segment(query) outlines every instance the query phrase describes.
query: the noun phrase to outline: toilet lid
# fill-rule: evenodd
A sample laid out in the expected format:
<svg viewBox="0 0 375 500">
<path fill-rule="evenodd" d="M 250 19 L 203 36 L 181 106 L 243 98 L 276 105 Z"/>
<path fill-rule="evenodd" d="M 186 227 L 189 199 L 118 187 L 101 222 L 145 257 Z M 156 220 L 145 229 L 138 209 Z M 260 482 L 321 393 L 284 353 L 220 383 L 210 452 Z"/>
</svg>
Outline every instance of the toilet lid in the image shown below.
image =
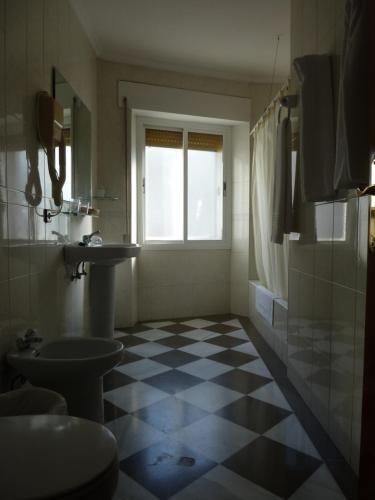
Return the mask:
<svg viewBox="0 0 375 500">
<path fill-rule="evenodd" d="M 110 431 L 100 424 L 83 419 L 68 416 L 46 415 L 31 416 L 0 417 L 0 490 L 2 500 L 40 499 L 62 494 L 80 487 L 94 480 L 109 468 L 117 456 L 116 440 Z"/>
</svg>

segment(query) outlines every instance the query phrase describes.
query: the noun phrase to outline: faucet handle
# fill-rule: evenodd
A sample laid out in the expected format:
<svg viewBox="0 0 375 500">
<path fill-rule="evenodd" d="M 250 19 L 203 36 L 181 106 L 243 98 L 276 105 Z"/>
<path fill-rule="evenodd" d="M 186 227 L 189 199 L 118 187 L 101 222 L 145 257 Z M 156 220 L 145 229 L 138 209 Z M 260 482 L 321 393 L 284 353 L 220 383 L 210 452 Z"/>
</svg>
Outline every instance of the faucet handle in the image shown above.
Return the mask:
<svg viewBox="0 0 375 500">
<path fill-rule="evenodd" d="M 28 349 L 31 345 L 35 343 L 39 343 L 43 341 L 43 337 L 39 335 L 37 331 L 33 329 L 29 328 L 24 334 L 25 335 L 17 337 L 16 341 L 16 345 L 19 350 L 23 350 Z"/>
</svg>

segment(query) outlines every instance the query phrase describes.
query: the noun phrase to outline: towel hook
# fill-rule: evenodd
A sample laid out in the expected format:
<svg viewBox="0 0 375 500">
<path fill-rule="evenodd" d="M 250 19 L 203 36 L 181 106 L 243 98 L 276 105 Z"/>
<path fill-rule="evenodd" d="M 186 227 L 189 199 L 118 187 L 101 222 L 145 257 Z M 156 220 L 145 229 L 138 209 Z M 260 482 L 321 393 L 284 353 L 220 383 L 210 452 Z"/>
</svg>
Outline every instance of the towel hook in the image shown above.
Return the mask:
<svg viewBox="0 0 375 500">
<path fill-rule="evenodd" d="M 281 106 L 279 112 L 279 119 L 280 117 L 280 113 L 281 107 L 286 107 L 288 110 L 288 119 L 290 119 L 291 109 L 297 107 L 298 101 L 298 95 L 296 94 L 292 94 L 288 95 L 284 95 L 284 96 L 280 98 L 280 104 Z"/>
</svg>

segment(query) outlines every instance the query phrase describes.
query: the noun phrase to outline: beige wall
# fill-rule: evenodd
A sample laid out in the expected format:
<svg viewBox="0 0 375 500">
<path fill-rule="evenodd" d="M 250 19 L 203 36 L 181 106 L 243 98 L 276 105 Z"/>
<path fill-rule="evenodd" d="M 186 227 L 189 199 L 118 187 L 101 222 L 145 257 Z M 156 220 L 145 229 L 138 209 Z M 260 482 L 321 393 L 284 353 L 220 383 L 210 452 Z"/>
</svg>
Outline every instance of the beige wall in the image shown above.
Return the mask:
<svg viewBox="0 0 375 500">
<path fill-rule="evenodd" d="M 304 235 L 314 235 L 314 220 L 320 217 L 324 218 L 331 234 L 327 241 L 290 242 L 288 349 L 288 375 L 354 470 L 358 471 L 362 384 L 367 240 L 368 208 L 369 198 L 347 197 L 352 193 L 345 193 L 344 198 L 331 203 L 307 204 L 303 206 L 306 217 L 301 229 Z M 292 58 L 311 53 L 329 53 L 336 57 L 335 72 L 337 81 L 343 34 L 344 0 L 292 0 Z M 335 241 L 333 234 L 342 220 L 339 209 L 344 205 L 347 211 L 345 241 Z M 292 83 L 298 89 L 297 83 L 294 77 Z"/>
<path fill-rule="evenodd" d="M 248 238 L 237 220 L 235 225 L 236 255 L 231 258 L 231 252 L 222 250 L 150 252 L 143 252 L 137 260 L 138 276 L 138 319 L 142 320 L 210 313 L 228 312 L 231 306 L 230 293 L 232 281 L 236 304 L 247 302 L 247 286 L 241 286 L 245 292 L 244 298 L 239 297 L 240 289 L 238 273 L 243 271 L 247 278 L 247 259 L 243 251 L 239 252 L 239 238 Z M 121 80 L 146 83 L 219 94 L 251 98 L 252 113 L 250 121 L 254 122 L 266 106 L 269 94 L 269 85 L 245 83 L 191 75 L 99 60 L 98 65 L 98 172 L 97 185 L 105 189 L 108 195 L 120 196 L 118 201 L 100 201 L 102 215 L 98 222 L 99 227 L 103 232 L 104 238 L 113 241 L 122 241 L 125 230 L 125 198 L 124 187 L 125 183 L 124 166 L 125 160 L 123 108 L 118 108 L 118 94 L 117 83 Z M 135 285 L 135 279 L 130 270 L 130 262 L 117 267 L 116 320 L 117 326 L 124 326 L 136 320 L 135 313 L 134 298 L 131 293 Z M 236 177 L 236 188 L 242 187 L 234 192 L 233 201 L 235 207 L 239 198 L 246 204 L 243 198 L 249 182 L 248 173 L 242 177 Z M 249 166 L 247 152 L 247 163 L 241 167 L 248 172 Z M 242 240 L 242 249 L 246 246 Z"/>
<path fill-rule="evenodd" d="M 43 193 L 42 203 L 38 207 L 38 212 L 50 205 L 51 187 L 44 155 L 37 147 L 33 112 L 35 93 L 43 88 L 51 93 L 52 67 L 57 67 L 92 112 L 93 158 L 96 162 L 96 57 L 69 3 L 64 0 L 0 0 L 0 253 L 0 356 L 6 351 L 13 336 L 29 327 L 35 327 L 45 336 L 82 333 L 87 326 L 86 280 L 72 283 L 65 275 L 61 245 L 52 233 L 53 229 L 69 236 L 75 241 L 91 228 L 91 221 L 89 217 L 72 218 L 66 215 L 56 216 L 51 224 L 45 224 L 25 199 L 25 188 L 29 177 L 28 158 L 39 171 Z"/>
</svg>

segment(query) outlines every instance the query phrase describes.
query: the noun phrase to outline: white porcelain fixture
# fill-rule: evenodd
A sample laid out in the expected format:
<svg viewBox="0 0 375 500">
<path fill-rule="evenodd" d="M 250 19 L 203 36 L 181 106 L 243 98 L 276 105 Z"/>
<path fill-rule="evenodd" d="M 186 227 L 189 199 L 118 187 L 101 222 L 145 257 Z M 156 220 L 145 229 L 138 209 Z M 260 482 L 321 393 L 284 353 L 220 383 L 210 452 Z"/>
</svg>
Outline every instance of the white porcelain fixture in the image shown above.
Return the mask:
<svg viewBox="0 0 375 500">
<path fill-rule="evenodd" d="M 37 349 L 31 348 L 19 351 L 12 351 L 7 354 L 7 362 L 19 371 L 34 385 L 44 387 L 55 391 L 63 395 L 67 401 L 69 414 L 78 417 L 88 418 L 99 422 L 103 422 L 103 399 L 102 376 L 109 371 L 122 359 L 123 344 L 116 340 L 93 338 L 62 338 L 46 342 Z"/>
<path fill-rule="evenodd" d="M 66 264 L 75 265 L 81 262 L 87 262 L 91 263 L 90 270 L 90 324 L 92 336 L 97 337 L 112 338 L 114 330 L 115 278 L 115 265 L 121 263 L 126 259 L 139 256 L 141 248 L 139 245 L 105 244 L 101 246 L 83 246 L 75 244 L 64 246 L 64 256 Z"/>
<path fill-rule="evenodd" d="M 111 432 L 101 425 L 87 420 L 67 416 L 48 415 L 5 417 L 0 418 L 0 461 L 1 465 L 0 478 L 1 500 L 32 500 L 36 499 L 73 500 L 110 500 L 113 496 L 116 487 L 118 475 L 118 462 L 116 441 Z"/>
<path fill-rule="evenodd" d="M 67 405 L 63 396 L 55 392 L 44 388 L 29 386 L 21 389 L 14 390 L 0 394 L 0 417 L 16 416 L 23 415 L 35 415 L 46 414 L 67 415 Z"/>
</svg>

